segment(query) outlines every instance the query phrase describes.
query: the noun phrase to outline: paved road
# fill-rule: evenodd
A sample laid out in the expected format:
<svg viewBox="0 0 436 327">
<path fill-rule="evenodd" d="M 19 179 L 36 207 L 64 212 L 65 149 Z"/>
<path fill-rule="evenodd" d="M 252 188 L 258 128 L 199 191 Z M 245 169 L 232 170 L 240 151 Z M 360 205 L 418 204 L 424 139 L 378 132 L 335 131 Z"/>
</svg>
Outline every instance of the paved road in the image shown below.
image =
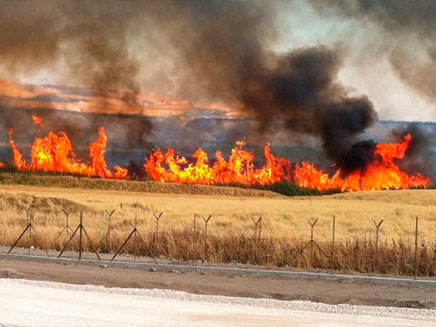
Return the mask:
<svg viewBox="0 0 436 327">
<path fill-rule="evenodd" d="M 183 327 L 194 326 L 246 327 L 269 326 L 318 327 L 325 326 L 343 327 L 347 326 L 360 327 L 366 326 L 395 327 L 428 327 L 436 325 L 436 311 L 392 308 L 366 307 L 343 305 L 334 306 L 300 301 L 290 302 L 262 299 L 253 299 L 198 295 L 166 290 L 124 289 L 87 286 L 13 279 L 0 279 L 0 326 L 45 326 L 102 326 L 106 327 L 117 326 L 168 326 Z"/>
</svg>

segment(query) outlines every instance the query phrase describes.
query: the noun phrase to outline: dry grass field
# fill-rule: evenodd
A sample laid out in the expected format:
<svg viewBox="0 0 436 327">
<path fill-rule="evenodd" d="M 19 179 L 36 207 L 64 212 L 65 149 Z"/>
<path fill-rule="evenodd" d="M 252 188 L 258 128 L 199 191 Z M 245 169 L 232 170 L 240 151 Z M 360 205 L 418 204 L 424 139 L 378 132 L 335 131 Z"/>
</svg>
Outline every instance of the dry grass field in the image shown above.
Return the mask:
<svg viewBox="0 0 436 327">
<path fill-rule="evenodd" d="M 37 246 L 60 249 L 66 240 L 65 236 L 56 238 L 64 223 L 63 208 L 71 212 L 70 226 L 77 227 L 79 212 L 83 212 L 84 224 L 93 240 L 101 251 L 114 252 L 133 228 L 136 214 L 138 228 L 146 240 L 144 248 L 134 249 L 127 247 L 127 251 L 136 251 L 147 254 L 154 244 L 155 221 L 152 214 L 163 212 L 159 227 L 159 247 L 154 254 L 181 259 L 200 258 L 207 256 L 208 260 L 219 262 L 258 262 L 275 265 L 291 265 L 303 267 L 328 267 L 332 265 L 331 258 L 319 253 L 309 260 L 305 257 L 295 260 L 298 249 L 309 240 L 310 232 L 308 220 L 319 219 L 314 232 L 315 239 L 329 256 L 331 255 L 332 217 L 336 216 L 336 263 L 341 269 L 363 271 L 371 271 L 373 264 L 375 230 L 373 220 L 384 220 L 380 230 L 380 271 L 396 274 L 410 274 L 412 270 L 415 217 L 420 216 L 420 243 L 423 248 L 423 276 L 436 274 L 436 266 L 431 258 L 436 254 L 434 247 L 436 236 L 436 190 L 414 190 L 347 193 L 322 196 L 298 197 L 285 197 L 270 192 L 232 188 L 200 187 L 190 186 L 189 194 L 182 194 L 184 186 L 154 183 L 146 186 L 154 191 L 101 190 L 94 188 L 60 188 L 55 182 L 50 188 L 45 180 L 43 186 L 27 185 L 0 185 L 0 245 L 11 245 L 27 223 L 24 208 L 32 204 L 31 216 L 39 237 Z M 213 215 L 208 228 L 208 252 L 205 256 L 203 237 L 204 224 L 200 216 L 197 217 L 195 237 L 193 233 L 193 222 L 195 214 L 204 216 Z M 262 214 L 262 241 L 253 248 L 253 221 Z M 110 238 L 106 238 L 109 224 L 104 210 L 116 210 L 112 220 Z M 21 245 L 28 246 L 31 240 L 25 238 Z"/>
<path fill-rule="evenodd" d="M 338 239 L 354 237 L 371 238 L 374 231 L 373 220 L 385 220 L 380 230 L 381 239 L 395 239 L 412 240 L 414 233 L 415 215 L 420 217 L 420 236 L 429 240 L 436 239 L 436 190 L 414 190 L 347 193 L 324 196 L 296 197 L 291 198 L 277 195 L 265 196 L 264 191 L 250 190 L 250 196 L 226 195 L 206 195 L 135 192 L 13 185 L 0 185 L 0 225 L 23 227 L 24 208 L 34 201 L 32 213 L 36 225 L 42 227 L 50 220 L 49 228 L 60 229 L 63 223 L 64 215 L 60 209 L 65 208 L 72 212 L 71 219 L 73 226 L 77 223 L 78 213 L 83 210 L 86 227 L 104 229 L 108 222 L 104 215 L 105 210 L 116 210 L 112 222 L 115 228 L 121 230 L 130 228 L 137 213 L 139 226 L 145 229 L 153 229 L 154 223 L 153 213 L 164 212 L 160 222 L 162 230 L 169 229 L 184 229 L 192 226 L 194 214 L 207 216 L 212 215 L 209 232 L 220 236 L 246 233 L 253 229 L 252 217 L 263 216 L 263 235 L 274 237 L 307 237 L 310 233 L 308 221 L 318 217 L 319 221 L 315 228 L 315 239 L 320 241 L 331 240 L 332 216 L 336 215 L 336 235 Z"/>
</svg>

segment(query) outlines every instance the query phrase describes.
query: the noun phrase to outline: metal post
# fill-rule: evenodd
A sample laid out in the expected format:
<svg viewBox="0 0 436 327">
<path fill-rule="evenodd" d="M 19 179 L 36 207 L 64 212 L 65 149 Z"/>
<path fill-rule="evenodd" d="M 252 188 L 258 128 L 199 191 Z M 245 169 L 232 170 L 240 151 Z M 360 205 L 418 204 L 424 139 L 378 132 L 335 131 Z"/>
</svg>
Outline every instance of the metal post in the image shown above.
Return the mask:
<svg viewBox="0 0 436 327">
<path fill-rule="evenodd" d="M 158 247 L 159 228 L 159 221 L 163 214 L 163 212 L 161 212 L 158 214 L 153 213 L 153 215 L 156 221 L 155 236 L 154 244 L 155 250 L 156 251 Z"/>
<path fill-rule="evenodd" d="M 251 218 L 252 221 L 254 226 L 253 245 L 253 263 L 256 261 L 257 257 L 257 252 L 258 242 L 260 241 L 261 233 L 261 228 L 262 216 L 261 216 L 256 220 L 253 218 Z"/>
<path fill-rule="evenodd" d="M 377 271 L 378 259 L 378 248 L 379 234 L 379 230 L 383 222 L 383 218 L 379 223 L 376 223 L 374 219 L 373 222 L 376 228 L 376 232 L 375 247 L 374 263 L 374 267 L 373 269 L 375 273 Z"/>
<path fill-rule="evenodd" d="M 418 252 L 418 217 L 416 217 L 415 235 L 415 244 L 414 261 L 414 278 L 416 281 L 417 275 L 417 270 Z"/>
<path fill-rule="evenodd" d="M 137 242 L 137 232 L 136 234 L 137 228 L 137 213 L 135 213 L 134 228 L 135 233 L 134 234 L 134 241 L 133 239 L 134 247 L 134 261 L 136 261 L 137 251 L 138 247 Z"/>
<path fill-rule="evenodd" d="M 112 229 L 111 225 L 111 221 L 112 217 L 116 210 L 109 211 L 105 209 L 105 213 L 107 214 L 108 218 L 108 229 L 106 237 L 106 242 L 109 242 L 110 238 L 111 230 Z"/>
<path fill-rule="evenodd" d="M 208 218 L 206 218 L 203 216 L 202 215 L 203 220 L 205 223 L 204 241 L 204 252 L 205 260 L 207 260 L 208 253 L 207 246 L 207 242 L 208 228 L 208 224 L 210 220 L 212 217 L 212 215 L 209 215 Z"/>
<path fill-rule="evenodd" d="M 333 269 L 335 269 L 335 233 L 336 219 L 335 215 L 333 215 L 332 230 L 332 259 Z"/>
<path fill-rule="evenodd" d="M 197 214 L 194 214 L 193 225 L 193 229 L 192 246 L 192 257 L 191 255 L 192 260 L 194 259 L 194 255 L 196 246 L 196 224 Z"/>
<path fill-rule="evenodd" d="M 80 212 L 80 216 L 79 231 L 79 260 L 81 260 L 82 252 L 82 236 L 83 226 L 82 222 L 83 222 L 82 212 Z"/>
<path fill-rule="evenodd" d="M 136 227 L 135 227 L 123 243 L 118 249 L 114 255 L 111 260 L 112 261 L 117 257 L 120 252 L 127 243 L 132 236 L 133 235 L 137 236 L 136 235 L 137 230 Z"/>
<path fill-rule="evenodd" d="M 30 224 L 28 224 L 19 236 L 12 246 L 7 253 L 9 254 L 15 247 L 23 236 L 30 227 Z"/>
<path fill-rule="evenodd" d="M 309 224 L 311 228 L 310 248 L 311 265 L 312 263 L 313 265 L 313 255 L 314 251 L 313 250 L 315 242 L 314 241 L 314 228 L 318 221 L 318 219 L 315 219 L 315 220 L 311 222 L 309 220 Z"/>
</svg>

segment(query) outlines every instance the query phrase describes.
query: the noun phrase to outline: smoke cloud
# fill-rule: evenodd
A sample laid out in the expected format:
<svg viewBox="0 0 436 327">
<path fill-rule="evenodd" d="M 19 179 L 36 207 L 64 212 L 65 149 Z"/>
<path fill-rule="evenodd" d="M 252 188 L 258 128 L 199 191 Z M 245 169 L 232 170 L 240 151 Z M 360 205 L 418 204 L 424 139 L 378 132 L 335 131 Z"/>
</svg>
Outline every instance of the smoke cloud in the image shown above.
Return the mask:
<svg viewBox="0 0 436 327">
<path fill-rule="evenodd" d="M 392 136 L 397 140 L 402 140 L 406 134 L 412 134 L 413 136 L 404 158 L 399 163 L 400 168 L 410 174 L 414 175 L 419 173 L 430 177 L 434 180 L 436 177 L 436 164 L 432 152 L 432 148 L 435 144 L 431 135 L 417 125 L 412 123 L 405 127 L 394 129 L 392 132 Z"/>
<path fill-rule="evenodd" d="M 375 39 L 383 38 L 383 41 L 389 43 L 393 37 L 397 44 L 391 51 L 389 59 L 398 76 L 408 85 L 432 101 L 436 101 L 436 82 L 435 78 L 436 66 L 436 2 L 429 0 L 406 1 L 402 0 L 386 0 L 382 1 L 374 0 L 310 0 L 314 7 L 324 14 L 340 15 L 345 17 L 361 19 L 375 23 L 388 33 L 389 37 L 385 38 L 381 35 L 377 35 Z M 419 57 L 417 48 L 424 49 L 424 55 Z"/>
<path fill-rule="evenodd" d="M 271 50 L 277 34 L 274 18 L 281 5 L 281 1 L 273 2 L 251 0 L 206 1 L 196 0 L 137 1 L 129 0 L 61 1 L 51 0 L 40 2 L 25 0 L 21 1 L 6 1 L 0 13 L 0 29 L 11 33 L 0 33 L 1 61 L 10 72 L 34 71 L 49 67 L 55 60 L 65 66 L 65 77 L 90 88 L 104 102 L 107 90 L 114 90 L 124 100 L 125 108 L 119 108 L 122 113 L 139 113 L 142 108 L 136 98 L 141 86 L 191 100 L 209 100 L 226 102 L 245 112 L 254 113 L 257 119 L 260 132 L 267 131 L 277 120 L 289 131 L 314 135 L 320 138 L 326 154 L 345 172 L 355 169 L 355 158 L 360 159 L 372 146 L 357 144 L 360 134 L 375 121 L 377 115 L 370 100 L 364 96 L 350 96 L 345 86 L 340 83 L 337 76 L 343 60 L 340 51 L 319 46 L 292 50 L 286 53 L 276 53 Z"/>
</svg>

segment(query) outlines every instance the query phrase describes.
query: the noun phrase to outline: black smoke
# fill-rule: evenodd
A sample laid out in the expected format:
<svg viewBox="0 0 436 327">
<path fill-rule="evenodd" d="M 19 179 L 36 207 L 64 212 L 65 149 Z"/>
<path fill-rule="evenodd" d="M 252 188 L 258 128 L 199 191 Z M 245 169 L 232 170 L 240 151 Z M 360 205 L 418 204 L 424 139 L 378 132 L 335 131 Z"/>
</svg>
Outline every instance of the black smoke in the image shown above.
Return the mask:
<svg viewBox="0 0 436 327">
<path fill-rule="evenodd" d="M 406 126 L 392 130 L 392 136 L 395 141 L 402 141 L 407 134 L 412 134 L 412 139 L 406 152 L 405 157 L 398 162 L 399 167 L 409 174 L 414 175 L 419 173 L 430 177 L 434 180 L 436 177 L 436 163 L 431 149 L 436 145 L 434 141 L 434 135 L 431 135 L 422 128 L 412 123 Z"/>
<path fill-rule="evenodd" d="M 117 1 L 113 0 L 39 1 L 5 1 L 0 12 L 0 41 L 2 65 L 12 72 L 25 72 L 29 67 L 34 71 L 49 67 L 55 61 L 62 61 L 66 67 L 64 76 L 89 88 L 104 103 L 108 90 L 116 91 L 124 101 L 121 113 L 141 113 L 141 105 L 136 99 L 141 86 L 190 100 L 207 100 L 227 102 L 244 112 L 255 113 L 260 133 L 267 131 L 278 121 L 289 131 L 318 136 L 327 155 L 342 171 L 351 171 L 356 165 L 353 158 L 361 158 L 362 147 L 355 145 L 361 133 L 376 120 L 377 115 L 370 100 L 365 96 L 350 96 L 346 87 L 337 79 L 342 63 L 342 56 L 339 50 L 318 46 L 292 50 L 282 53 L 273 52 L 272 46 L 277 36 L 275 17 L 281 8 L 281 1 L 273 2 L 254 0 L 183 0 Z M 134 47 L 141 50 L 139 54 L 132 51 Z"/>
</svg>

